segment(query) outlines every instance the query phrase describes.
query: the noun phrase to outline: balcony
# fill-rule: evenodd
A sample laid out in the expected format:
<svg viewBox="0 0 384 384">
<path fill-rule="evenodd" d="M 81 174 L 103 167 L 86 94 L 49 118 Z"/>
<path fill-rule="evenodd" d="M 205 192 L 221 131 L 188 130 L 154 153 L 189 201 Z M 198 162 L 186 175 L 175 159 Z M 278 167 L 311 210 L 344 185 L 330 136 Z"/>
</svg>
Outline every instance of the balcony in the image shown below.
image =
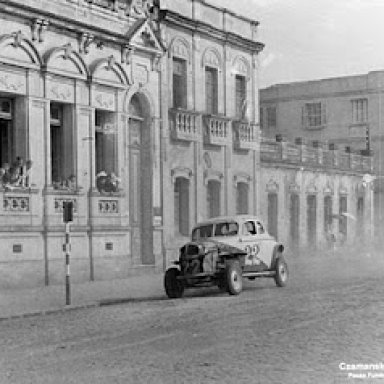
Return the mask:
<svg viewBox="0 0 384 384">
<path fill-rule="evenodd" d="M 29 227 L 41 225 L 41 218 L 39 217 L 42 207 L 41 200 L 38 189 L 24 188 L 12 188 L 11 190 L 0 188 L 0 197 L 2 201 L 0 208 L 0 227 L 10 228 L 14 226 L 27 226 Z"/>
<path fill-rule="evenodd" d="M 198 140 L 201 135 L 200 132 L 201 120 L 201 116 L 197 113 L 190 111 L 183 110 L 177 109 L 170 109 L 169 112 L 169 120 L 170 124 L 171 136 L 174 140 L 189 141 L 194 141 Z"/>
<path fill-rule="evenodd" d="M 206 115 L 202 118 L 204 119 L 204 143 L 206 144 L 218 146 L 224 146 L 228 144 L 230 140 L 229 129 L 230 121 L 228 118 L 211 115 Z"/>
<path fill-rule="evenodd" d="M 339 169 L 347 171 L 351 171 L 368 173 L 372 172 L 372 156 L 364 151 L 359 152 L 353 152 L 350 148 L 342 149 L 338 149 L 336 145 L 330 143 L 329 148 L 325 148 L 321 143 L 315 142 L 311 145 L 303 140 L 296 140 L 295 144 L 279 139 L 274 140 L 269 138 L 262 138 L 260 151 L 261 155 L 261 161 L 267 163 L 275 163 L 294 164 L 301 167 L 306 166 L 317 168 L 334 169 Z"/>
<path fill-rule="evenodd" d="M 239 121 L 233 122 L 234 141 L 234 145 L 236 149 L 241 150 L 247 150 L 256 149 L 257 144 L 259 141 L 259 129 L 258 125 L 247 122 Z"/>
</svg>

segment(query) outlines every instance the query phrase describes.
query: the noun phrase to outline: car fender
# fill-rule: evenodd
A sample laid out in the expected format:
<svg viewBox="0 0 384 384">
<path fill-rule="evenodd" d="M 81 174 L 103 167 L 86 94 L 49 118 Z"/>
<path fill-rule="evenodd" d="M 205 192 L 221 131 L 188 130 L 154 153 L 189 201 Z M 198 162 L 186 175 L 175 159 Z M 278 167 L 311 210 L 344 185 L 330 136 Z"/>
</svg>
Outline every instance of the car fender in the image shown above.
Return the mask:
<svg viewBox="0 0 384 384">
<path fill-rule="evenodd" d="M 276 243 L 274 247 L 272 257 L 271 268 L 270 268 L 271 270 L 275 269 L 277 261 L 279 258 L 283 257 L 284 247 L 284 245 L 280 243 Z"/>
</svg>

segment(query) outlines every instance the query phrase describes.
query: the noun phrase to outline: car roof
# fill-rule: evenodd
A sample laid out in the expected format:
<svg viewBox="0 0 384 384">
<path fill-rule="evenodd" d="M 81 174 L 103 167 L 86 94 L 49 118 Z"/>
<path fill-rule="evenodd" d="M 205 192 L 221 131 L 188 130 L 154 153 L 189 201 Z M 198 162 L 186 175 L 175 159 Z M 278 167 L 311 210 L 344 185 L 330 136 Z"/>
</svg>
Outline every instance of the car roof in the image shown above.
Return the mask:
<svg viewBox="0 0 384 384">
<path fill-rule="evenodd" d="M 199 222 L 192 228 L 194 228 L 206 225 L 214 224 L 218 223 L 235 221 L 236 222 L 241 222 L 249 220 L 255 220 L 259 221 L 263 221 L 256 216 L 248 214 L 242 214 L 244 215 L 223 216 L 216 217 Z"/>
</svg>

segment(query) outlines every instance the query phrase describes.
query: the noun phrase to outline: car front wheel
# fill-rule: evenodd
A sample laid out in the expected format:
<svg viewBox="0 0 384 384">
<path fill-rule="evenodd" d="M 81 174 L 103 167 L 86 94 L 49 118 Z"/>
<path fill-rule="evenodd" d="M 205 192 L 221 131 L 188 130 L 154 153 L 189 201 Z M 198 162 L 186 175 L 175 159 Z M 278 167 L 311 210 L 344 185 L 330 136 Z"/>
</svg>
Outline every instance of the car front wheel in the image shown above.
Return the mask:
<svg viewBox="0 0 384 384">
<path fill-rule="evenodd" d="M 164 278 L 164 285 L 165 291 L 168 297 L 171 298 L 179 298 L 183 296 L 184 291 L 184 287 L 183 283 L 179 280 L 177 278 L 180 274 L 179 270 L 175 268 L 171 268 L 166 271 Z"/>
<path fill-rule="evenodd" d="M 275 281 L 277 286 L 279 287 L 283 287 L 287 285 L 289 275 L 287 263 L 285 262 L 284 258 L 281 257 L 277 260 L 276 265 L 276 270 Z"/>
<path fill-rule="evenodd" d="M 233 295 L 237 295 L 241 293 L 243 285 L 241 268 L 239 262 L 237 261 L 232 261 L 227 264 L 226 273 L 226 283 L 229 294 Z"/>
</svg>

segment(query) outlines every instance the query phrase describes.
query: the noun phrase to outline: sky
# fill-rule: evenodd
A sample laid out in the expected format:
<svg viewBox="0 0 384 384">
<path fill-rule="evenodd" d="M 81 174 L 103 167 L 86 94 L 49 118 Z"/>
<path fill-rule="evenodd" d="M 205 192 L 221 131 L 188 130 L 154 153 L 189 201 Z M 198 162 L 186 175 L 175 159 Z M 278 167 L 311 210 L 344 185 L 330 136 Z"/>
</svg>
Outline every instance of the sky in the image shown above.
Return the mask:
<svg viewBox="0 0 384 384">
<path fill-rule="evenodd" d="M 260 84 L 261 88 L 275 84 L 297 81 L 302 81 L 367 73 L 376 70 L 384 70 L 384 0 L 207 0 L 207 2 L 230 9 L 237 13 L 259 21 L 259 41 L 266 45 L 260 56 Z"/>
</svg>

